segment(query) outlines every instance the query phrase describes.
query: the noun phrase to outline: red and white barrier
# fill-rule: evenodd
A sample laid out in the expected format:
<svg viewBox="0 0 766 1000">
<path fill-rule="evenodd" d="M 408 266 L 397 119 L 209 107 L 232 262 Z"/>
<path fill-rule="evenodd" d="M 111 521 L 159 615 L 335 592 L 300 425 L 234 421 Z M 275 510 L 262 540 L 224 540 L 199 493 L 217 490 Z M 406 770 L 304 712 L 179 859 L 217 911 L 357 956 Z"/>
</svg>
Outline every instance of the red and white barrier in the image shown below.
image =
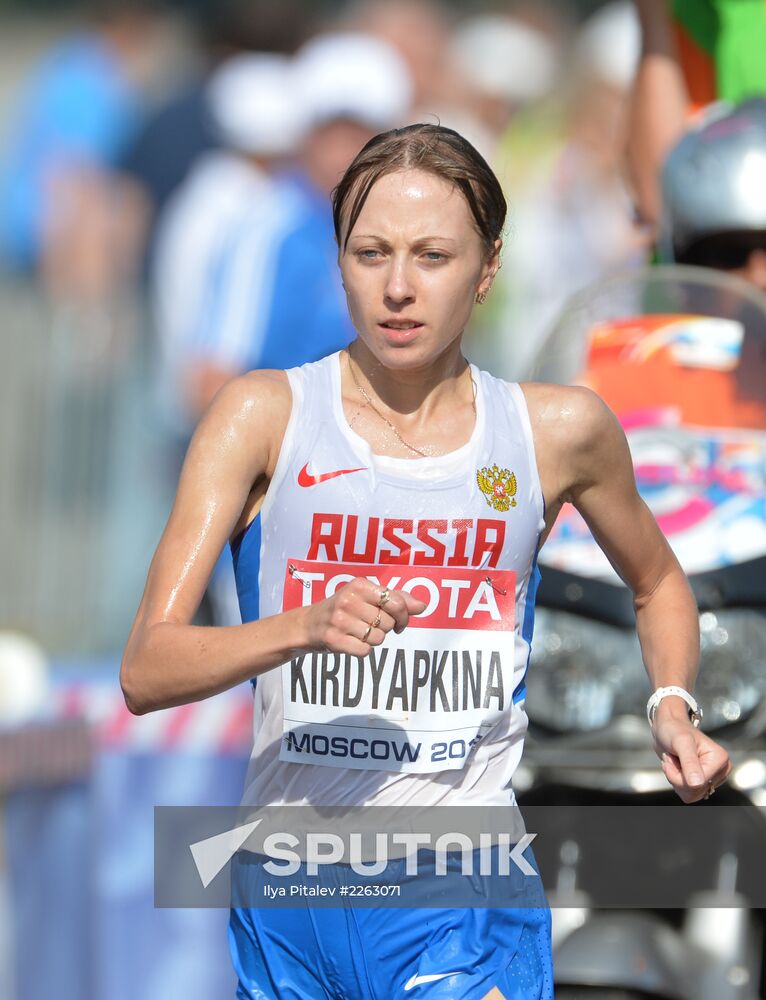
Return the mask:
<svg viewBox="0 0 766 1000">
<path fill-rule="evenodd" d="M 93 728 L 99 746 L 151 753 L 162 752 L 247 755 L 252 747 L 252 687 L 244 685 L 205 700 L 140 716 L 132 715 L 127 708 L 119 687 L 111 684 L 79 682 L 64 685 L 54 690 L 46 716 L 61 720 L 85 719 Z"/>
</svg>

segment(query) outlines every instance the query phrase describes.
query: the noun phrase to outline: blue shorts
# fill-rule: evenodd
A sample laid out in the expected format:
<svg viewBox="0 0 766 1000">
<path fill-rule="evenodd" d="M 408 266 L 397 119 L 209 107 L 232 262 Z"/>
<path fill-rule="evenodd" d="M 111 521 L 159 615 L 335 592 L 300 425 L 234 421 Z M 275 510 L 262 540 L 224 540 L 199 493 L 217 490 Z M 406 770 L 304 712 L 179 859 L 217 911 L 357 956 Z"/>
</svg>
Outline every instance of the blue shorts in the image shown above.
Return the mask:
<svg viewBox="0 0 766 1000">
<path fill-rule="evenodd" d="M 519 907 L 414 908 L 392 907 L 319 908 L 313 907 L 270 908 L 232 907 L 229 928 L 229 945 L 238 980 L 237 997 L 241 1000 L 467 1000 L 481 1000 L 496 988 L 491 1000 L 553 1000 L 553 973 L 551 948 L 550 915 L 538 875 L 530 895 L 544 904 Z M 327 876 L 341 884 L 345 881 L 344 866 L 339 865 Z"/>
</svg>

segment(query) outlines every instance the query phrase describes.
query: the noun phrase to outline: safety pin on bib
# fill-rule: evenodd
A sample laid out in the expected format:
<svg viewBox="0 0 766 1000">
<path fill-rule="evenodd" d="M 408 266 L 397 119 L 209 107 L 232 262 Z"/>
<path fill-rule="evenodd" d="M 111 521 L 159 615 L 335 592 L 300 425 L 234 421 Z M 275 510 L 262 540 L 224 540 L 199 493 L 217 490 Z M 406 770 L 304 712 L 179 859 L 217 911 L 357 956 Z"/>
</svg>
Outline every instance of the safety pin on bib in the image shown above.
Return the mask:
<svg viewBox="0 0 766 1000">
<path fill-rule="evenodd" d="M 309 581 L 301 577 L 298 572 L 297 568 L 293 563 L 288 563 L 288 571 L 291 576 L 296 580 L 306 589 L 310 588 L 311 585 Z"/>
<path fill-rule="evenodd" d="M 507 593 L 507 589 L 499 586 L 492 579 L 488 574 L 485 578 L 485 582 L 489 584 L 495 592 L 501 595 L 505 596 Z"/>
</svg>

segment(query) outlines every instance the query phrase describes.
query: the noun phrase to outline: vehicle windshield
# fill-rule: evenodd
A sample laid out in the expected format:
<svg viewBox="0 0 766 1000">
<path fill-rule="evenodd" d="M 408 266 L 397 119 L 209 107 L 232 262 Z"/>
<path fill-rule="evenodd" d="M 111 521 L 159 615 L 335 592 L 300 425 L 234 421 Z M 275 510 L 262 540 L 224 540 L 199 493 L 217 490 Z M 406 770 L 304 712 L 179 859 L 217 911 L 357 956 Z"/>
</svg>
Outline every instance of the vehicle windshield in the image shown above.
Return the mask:
<svg viewBox="0 0 766 1000">
<path fill-rule="evenodd" d="M 573 300 L 538 356 L 536 375 L 544 380 L 589 386 L 601 396 L 620 419 L 631 447 L 638 486 L 688 574 L 711 570 L 766 554 L 766 297 L 739 279 L 707 269 L 671 266 L 648 269 L 612 279 Z M 541 562 L 578 574 L 618 580 L 579 514 L 566 506 L 541 554 Z"/>
</svg>

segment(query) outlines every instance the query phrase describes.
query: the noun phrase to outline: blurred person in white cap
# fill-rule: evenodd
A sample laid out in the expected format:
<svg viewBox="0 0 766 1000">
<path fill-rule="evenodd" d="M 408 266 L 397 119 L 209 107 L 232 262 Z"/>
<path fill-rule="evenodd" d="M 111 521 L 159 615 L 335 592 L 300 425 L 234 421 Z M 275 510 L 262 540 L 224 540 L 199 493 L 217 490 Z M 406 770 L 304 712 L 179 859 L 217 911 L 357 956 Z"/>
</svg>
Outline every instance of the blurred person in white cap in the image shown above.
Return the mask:
<svg viewBox="0 0 766 1000">
<path fill-rule="evenodd" d="M 249 53 L 272 53 L 291 55 L 311 34 L 311 21 L 302 0 L 280 0 L 278 7 L 270 0 L 216 0 L 215 4 L 197 4 L 184 12 L 182 22 L 191 42 L 193 57 L 180 76 L 174 77 L 170 90 L 150 111 L 120 160 L 119 167 L 138 186 L 146 203 L 148 229 L 145 235 L 143 277 L 148 277 L 154 254 L 157 223 L 168 201 L 183 182 L 200 156 L 221 146 L 222 136 L 212 120 L 208 84 L 218 68 L 237 55 Z"/>
<path fill-rule="evenodd" d="M 220 251 L 244 212 L 252 209 L 259 214 L 258 236 L 264 249 L 289 222 L 293 198 L 275 178 L 276 169 L 297 149 L 305 124 L 288 57 L 274 54 L 243 54 L 226 61 L 212 76 L 205 95 L 221 147 L 200 157 L 165 209 L 159 221 L 152 281 L 154 315 L 163 371 L 162 393 L 165 411 L 183 436 L 191 430 L 199 412 L 198 393 L 206 397 L 205 385 L 210 375 L 195 356 L 194 346 L 207 291 Z"/>
<path fill-rule="evenodd" d="M 404 123 L 411 109 L 414 97 L 412 77 L 404 60 L 392 45 L 371 35 L 357 32 L 321 34 L 309 42 L 297 53 L 296 74 L 310 124 L 301 153 L 301 171 L 321 196 L 328 223 L 330 219 L 327 198 L 360 148 L 377 132 Z"/>
<path fill-rule="evenodd" d="M 258 265 L 247 269 L 248 293 L 255 299 L 268 296 L 276 249 L 283 234 L 294 224 L 297 208 L 296 194 L 276 176 L 301 142 L 305 121 L 290 58 L 274 53 L 239 54 L 224 62 L 210 78 L 206 95 L 210 113 L 221 147 L 201 156 L 170 200 L 159 219 L 151 280 L 157 342 L 160 355 L 159 401 L 175 442 L 171 474 L 175 474 L 199 415 L 223 382 L 244 369 L 247 346 L 237 339 L 238 326 L 231 321 L 222 325 L 213 345 L 209 345 L 206 316 L 215 293 L 222 257 L 229 243 L 237 237 L 243 216 L 252 220 L 248 230 L 250 256 Z M 209 586 L 206 613 L 223 625 L 239 621 L 230 558 L 221 558 Z"/>
<path fill-rule="evenodd" d="M 413 88 L 405 63 L 389 44 L 360 33 L 333 33 L 314 37 L 297 53 L 293 69 L 295 89 L 306 126 L 294 169 L 285 171 L 281 178 L 296 200 L 297 207 L 267 261 L 263 254 L 259 232 L 261 224 L 258 208 L 240 213 L 237 229 L 221 255 L 211 293 L 205 306 L 197 349 L 208 358 L 208 376 L 196 399 L 199 415 L 226 380 L 254 367 L 282 369 L 321 358 L 346 345 L 354 337 L 336 266 L 337 247 L 334 238 L 329 196 L 357 151 L 378 131 L 402 123 L 410 109 Z"/>
</svg>

